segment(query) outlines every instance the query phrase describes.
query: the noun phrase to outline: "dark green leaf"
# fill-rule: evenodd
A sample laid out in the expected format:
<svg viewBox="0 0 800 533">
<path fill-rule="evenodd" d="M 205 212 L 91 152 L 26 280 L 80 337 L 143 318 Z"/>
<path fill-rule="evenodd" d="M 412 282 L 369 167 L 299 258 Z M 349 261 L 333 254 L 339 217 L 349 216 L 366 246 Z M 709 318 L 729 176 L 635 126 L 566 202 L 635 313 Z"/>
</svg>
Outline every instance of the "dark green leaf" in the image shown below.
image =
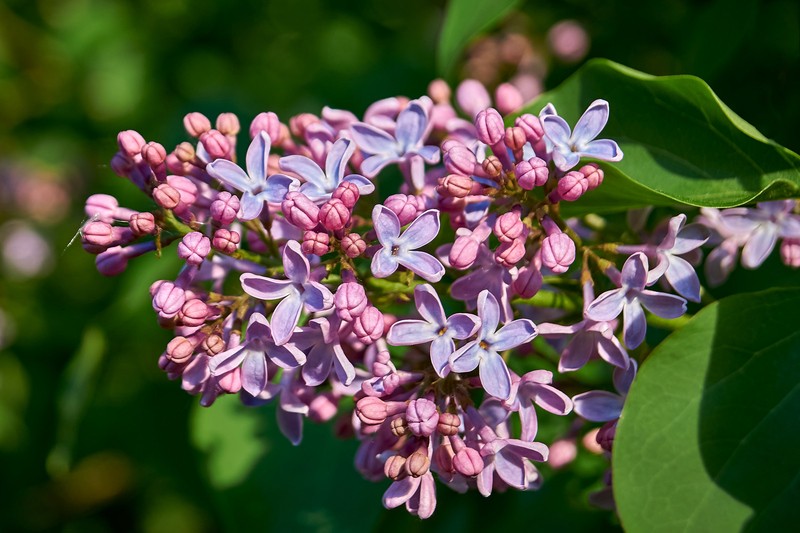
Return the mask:
<svg viewBox="0 0 800 533">
<path fill-rule="evenodd" d="M 697 314 L 687 326 L 668 337 L 648 358 L 631 390 L 617 432 L 613 459 L 615 496 L 623 524 L 629 532 L 678 531 L 779 531 L 793 529 L 800 519 L 800 453 L 800 333 L 796 319 L 800 298 L 800 289 L 783 289 L 733 296 L 712 304 Z"/>
</svg>

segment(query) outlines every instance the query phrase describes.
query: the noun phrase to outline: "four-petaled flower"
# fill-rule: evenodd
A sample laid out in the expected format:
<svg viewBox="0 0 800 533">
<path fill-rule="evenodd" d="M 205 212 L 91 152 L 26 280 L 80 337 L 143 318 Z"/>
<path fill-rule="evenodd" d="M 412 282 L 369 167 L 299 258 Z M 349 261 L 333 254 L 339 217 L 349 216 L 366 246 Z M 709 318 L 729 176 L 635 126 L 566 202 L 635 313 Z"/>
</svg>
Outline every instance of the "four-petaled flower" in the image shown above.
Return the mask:
<svg viewBox="0 0 800 533">
<path fill-rule="evenodd" d="M 700 283 L 694 267 L 686 260 L 678 256 L 688 253 L 700 247 L 708 240 L 710 233 L 707 228 L 699 224 L 691 224 L 684 227 L 687 215 L 681 214 L 670 220 L 667 234 L 657 248 L 658 263 L 654 269 L 649 272 L 647 284 L 652 286 L 661 276 L 665 276 L 670 285 L 679 294 L 689 300 L 696 302 L 700 302 Z"/>
<path fill-rule="evenodd" d="M 416 250 L 432 241 L 438 234 L 440 226 L 439 211 L 434 209 L 425 211 L 418 217 L 401 233 L 400 221 L 394 212 L 382 205 L 376 205 L 372 213 L 372 217 L 376 234 L 382 248 L 375 253 L 372 260 L 371 269 L 374 276 L 380 278 L 386 277 L 394 273 L 400 264 L 430 282 L 437 282 L 443 277 L 445 270 L 441 262 L 430 254 Z"/>
</svg>

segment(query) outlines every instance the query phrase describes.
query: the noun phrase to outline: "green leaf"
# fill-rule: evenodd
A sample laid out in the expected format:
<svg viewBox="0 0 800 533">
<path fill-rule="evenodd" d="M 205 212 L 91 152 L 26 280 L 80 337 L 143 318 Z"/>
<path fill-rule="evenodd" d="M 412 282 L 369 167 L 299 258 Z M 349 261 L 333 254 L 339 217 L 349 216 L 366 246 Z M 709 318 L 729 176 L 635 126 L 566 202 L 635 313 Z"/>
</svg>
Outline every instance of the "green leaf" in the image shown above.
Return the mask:
<svg viewBox="0 0 800 533">
<path fill-rule="evenodd" d="M 794 288 L 731 296 L 701 310 L 686 327 L 670 335 L 646 360 L 630 392 L 616 434 L 613 460 L 615 497 L 624 528 L 630 532 L 679 531 L 780 531 L 793 529 L 800 520 L 800 453 L 800 329 L 797 324 L 800 289 Z"/>
<path fill-rule="evenodd" d="M 687 205 L 691 206 L 730 207 L 754 202 L 800 196 L 800 156 L 766 138 L 722 103 L 704 81 L 692 76 L 651 76 L 606 60 L 592 60 L 556 89 L 542 95 L 521 112 L 537 113 L 548 102 L 552 102 L 563 117 L 573 126 L 587 106 L 595 99 L 606 99 L 610 106 L 610 119 L 600 137 L 617 140 L 624 153 L 623 161 L 603 165 L 606 178 L 602 186 L 586 195 L 573 205 L 563 206 L 572 214 L 621 211 L 650 205 L 661 206 Z"/>
<path fill-rule="evenodd" d="M 451 73 L 464 48 L 471 39 L 488 29 L 498 22 L 516 6 L 521 0 L 449 0 L 438 47 L 437 61 L 440 74 L 445 77 Z"/>
</svg>

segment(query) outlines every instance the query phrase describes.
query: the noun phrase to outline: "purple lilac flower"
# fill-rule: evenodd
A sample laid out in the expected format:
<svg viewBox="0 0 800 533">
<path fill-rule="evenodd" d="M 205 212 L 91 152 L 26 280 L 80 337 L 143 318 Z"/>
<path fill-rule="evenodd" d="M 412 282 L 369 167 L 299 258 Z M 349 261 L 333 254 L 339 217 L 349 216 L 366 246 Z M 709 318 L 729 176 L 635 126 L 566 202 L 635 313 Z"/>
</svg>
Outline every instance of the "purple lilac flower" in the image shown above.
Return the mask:
<svg viewBox="0 0 800 533">
<path fill-rule="evenodd" d="M 246 157 L 246 172 L 233 162 L 226 159 L 218 159 L 207 165 L 206 169 L 209 175 L 226 185 L 243 193 L 241 198 L 239 218 L 244 221 L 255 219 L 262 211 L 265 202 L 280 203 L 285 195 L 291 188 L 296 186 L 296 180 L 284 176 L 267 178 L 268 168 L 268 161 L 271 144 L 270 137 L 263 131 L 254 137 L 248 149 Z"/>
<path fill-rule="evenodd" d="M 373 275 L 379 278 L 384 278 L 394 273 L 398 267 L 402 265 L 428 281 L 437 282 L 443 277 L 445 270 L 442 264 L 434 257 L 427 253 L 416 250 L 429 243 L 437 236 L 440 226 L 439 211 L 434 209 L 425 211 L 418 217 L 401 233 L 400 221 L 394 212 L 382 205 L 376 205 L 372 213 L 374 228 L 382 248 L 373 255 L 371 268 Z"/>
<path fill-rule="evenodd" d="M 396 322 L 391 326 L 387 336 L 387 343 L 398 346 L 417 345 L 431 342 L 430 351 L 431 362 L 438 375 L 444 377 L 449 373 L 448 362 L 450 356 L 455 350 L 454 339 L 463 340 L 472 336 L 481 324 L 477 316 L 465 313 L 458 313 L 447 318 L 438 295 L 433 287 L 427 284 L 415 286 L 415 300 L 416 308 L 424 320 L 409 319 Z"/>
<path fill-rule="evenodd" d="M 613 320 L 622 312 L 624 317 L 623 338 L 628 349 L 634 349 L 643 342 L 647 327 L 642 305 L 657 316 L 665 318 L 677 318 L 686 312 L 686 300 L 678 296 L 661 293 L 645 289 L 648 271 L 648 260 L 644 253 L 638 252 L 629 257 L 624 264 L 620 278 L 620 288 L 604 292 L 586 308 L 585 315 L 589 319 L 600 322 Z"/>
<path fill-rule="evenodd" d="M 800 217 L 791 213 L 796 204 L 796 200 L 781 200 L 783 201 L 765 202 L 759 203 L 755 209 L 746 209 L 742 212 L 734 212 L 723 218 L 726 224 L 735 228 L 744 228 L 749 229 L 748 236 L 745 241 L 742 250 L 742 264 L 745 268 L 752 269 L 758 268 L 772 252 L 779 238 L 800 238 Z"/>
<path fill-rule="evenodd" d="M 341 321 L 335 313 L 325 317 L 314 319 L 309 322 L 309 327 L 303 328 L 293 336 L 293 341 L 299 345 L 309 346 L 308 359 L 302 370 L 302 376 L 306 384 L 313 387 L 322 384 L 328 377 L 332 368 L 334 369 L 338 379 L 346 385 L 350 385 L 355 377 L 355 368 L 344 352 L 340 343 L 339 332 Z"/>
<path fill-rule="evenodd" d="M 276 344 L 282 345 L 290 339 L 298 322 L 304 305 L 309 311 L 324 311 L 333 308 L 333 296 L 327 287 L 310 279 L 310 266 L 307 258 L 302 254 L 300 244 L 296 241 L 288 241 L 283 250 L 283 267 L 287 280 L 279 280 L 248 273 L 242 274 L 240 278 L 243 290 L 251 296 L 264 300 L 281 300 L 277 305 L 272 315 L 272 334 Z"/>
<path fill-rule="evenodd" d="M 689 253 L 703 245 L 709 239 L 709 231 L 704 226 L 697 224 L 684 225 L 686 221 L 686 215 L 680 214 L 670 220 L 667 234 L 657 247 L 656 252 L 659 261 L 653 270 L 649 272 L 647 284 L 652 286 L 661 276 L 665 276 L 670 285 L 680 295 L 692 301 L 700 302 L 700 283 L 694 267 L 686 260 L 678 256 Z"/>
<path fill-rule="evenodd" d="M 408 511 L 422 519 L 429 518 L 435 510 L 436 504 L 435 481 L 432 474 L 430 470 L 420 477 L 408 476 L 392 483 L 383 496 L 383 504 L 388 510 L 405 504 Z"/>
<path fill-rule="evenodd" d="M 510 405 L 511 411 L 518 411 L 522 430 L 520 436 L 521 440 L 531 442 L 535 439 L 538 429 L 538 422 L 534 404 L 551 413 L 561 416 L 569 414 L 573 408 L 572 400 L 564 393 L 552 386 L 553 373 L 545 370 L 537 370 L 526 373 L 520 378 L 514 377 Z"/>
<path fill-rule="evenodd" d="M 356 174 L 344 175 L 347 169 L 348 162 L 356 147 L 354 143 L 348 139 L 342 138 L 335 142 L 326 157 L 325 172 L 310 158 L 300 155 L 289 155 L 280 159 L 279 164 L 281 170 L 293 173 L 301 177 L 304 181 L 298 190 L 315 203 L 321 203 L 331 198 L 333 192 L 342 182 L 352 182 L 357 186 L 361 195 L 366 195 L 374 192 L 374 185 L 366 177 Z M 279 184 L 294 179 L 279 173 L 269 177 L 268 184 L 275 180 Z"/>
<path fill-rule="evenodd" d="M 548 151 L 552 151 L 553 160 L 557 168 L 562 171 L 567 171 L 576 166 L 582 156 L 607 161 L 620 161 L 624 155 L 615 141 L 606 139 L 594 140 L 606 125 L 609 114 L 609 106 L 606 100 L 594 100 L 578 121 L 573 132 L 564 119 L 555 114 L 555 108 L 551 105 L 545 108 L 544 115 L 540 115 L 542 119 L 542 124 L 548 144 Z"/>
<path fill-rule="evenodd" d="M 467 302 L 469 309 L 473 307 L 481 291 L 487 290 L 494 296 L 500 307 L 500 320 L 505 324 L 513 319 L 513 310 L 511 305 L 513 277 L 518 273 L 516 267 L 508 269 L 494 261 L 492 252 L 485 244 L 480 244 L 476 263 L 482 265 L 470 273 L 455 280 L 451 287 L 451 294 L 453 298 Z"/>
<path fill-rule="evenodd" d="M 295 368 L 306 362 L 306 355 L 292 344 L 278 345 L 273 341 L 273 331 L 265 316 L 260 313 L 252 313 L 245 334 L 245 340 L 241 345 L 217 354 L 207 364 L 212 375 L 222 375 L 232 370 L 242 364 L 242 387 L 253 396 L 257 396 L 264 391 L 268 383 L 267 359 L 282 368 L 287 369 Z"/>
<path fill-rule="evenodd" d="M 537 334 L 536 326 L 531 320 L 525 319 L 514 320 L 497 330 L 500 319 L 500 308 L 494 296 L 489 291 L 485 290 L 478 295 L 478 313 L 481 320 L 481 326 L 475 340 L 466 344 L 450 356 L 450 366 L 453 371 L 461 373 L 471 372 L 478 367 L 481 382 L 487 393 L 500 399 L 507 399 L 511 394 L 511 377 L 505 362 L 499 352 L 511 349 L 531 341 Z"/>
</svg>

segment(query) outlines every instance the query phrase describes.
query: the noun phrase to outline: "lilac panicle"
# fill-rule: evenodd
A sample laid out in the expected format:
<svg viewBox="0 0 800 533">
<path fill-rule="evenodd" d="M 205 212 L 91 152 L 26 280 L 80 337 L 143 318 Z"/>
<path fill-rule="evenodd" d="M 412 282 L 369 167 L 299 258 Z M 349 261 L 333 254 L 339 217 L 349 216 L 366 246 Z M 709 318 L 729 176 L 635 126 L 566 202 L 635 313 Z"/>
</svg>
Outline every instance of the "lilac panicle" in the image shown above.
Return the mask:
<svg viewBox="0 0 800 533">
<path fill-rule="evenodd" d="M 477 316 L 465 313 L 458 313 L 447 318 L 438 295 L 434 288 L 426 283 L 416 286 L 414 291 L 416 308 L 424 320 L 409 319 L 397 321 L 390 327 L 387 337 L 387 343 L 398 346 L 417 345 L 431 342 L 430 351 L 431 362 L 435 370 L 440 377 L 446 376 L 449 372 L 448 363 L 450 355 L 455 351 L 454 339 L 463 340 L 472 336 L 481 324 Z"/>
<path fill-rule="evenodd" d="M 333 307 L 333 296 L 327 287 L 310 279 L 310 264 L 301 250 L 301 245 L 296 241 L 288 241 L 283 250 L 283 267 L 287 280 L 279 280 L 245 272 L 240 277 L 243 290 L 251 296 L 264 300 L 280 300 L 271 317 L 273 338 L 276 344 L 283 345 L 290 339 L 298 322 L 304 306 L 311 311 L 325 311 Z"/>
<path fill-rule="evenodd" d="M 380 278 L 386 277 L 394 273 L 399 266 L 403 266 L 425 279 L 432 282 L 438 282 L 443 276 L 445 271 L 443 265 L 434 257 L 427 253 L 416 250 L 429 243 L 437 236 L 440 227 L 438 210 L 432 209 L 424 212 L 418 217 L 401 233 L 400 221 L 394 212 L 382 205 L 377 205 L 373 210 L 372 215 L 375 231 L 382 247 L 373 256 L 371 269 L 374 276 Z"/>
</svg>

